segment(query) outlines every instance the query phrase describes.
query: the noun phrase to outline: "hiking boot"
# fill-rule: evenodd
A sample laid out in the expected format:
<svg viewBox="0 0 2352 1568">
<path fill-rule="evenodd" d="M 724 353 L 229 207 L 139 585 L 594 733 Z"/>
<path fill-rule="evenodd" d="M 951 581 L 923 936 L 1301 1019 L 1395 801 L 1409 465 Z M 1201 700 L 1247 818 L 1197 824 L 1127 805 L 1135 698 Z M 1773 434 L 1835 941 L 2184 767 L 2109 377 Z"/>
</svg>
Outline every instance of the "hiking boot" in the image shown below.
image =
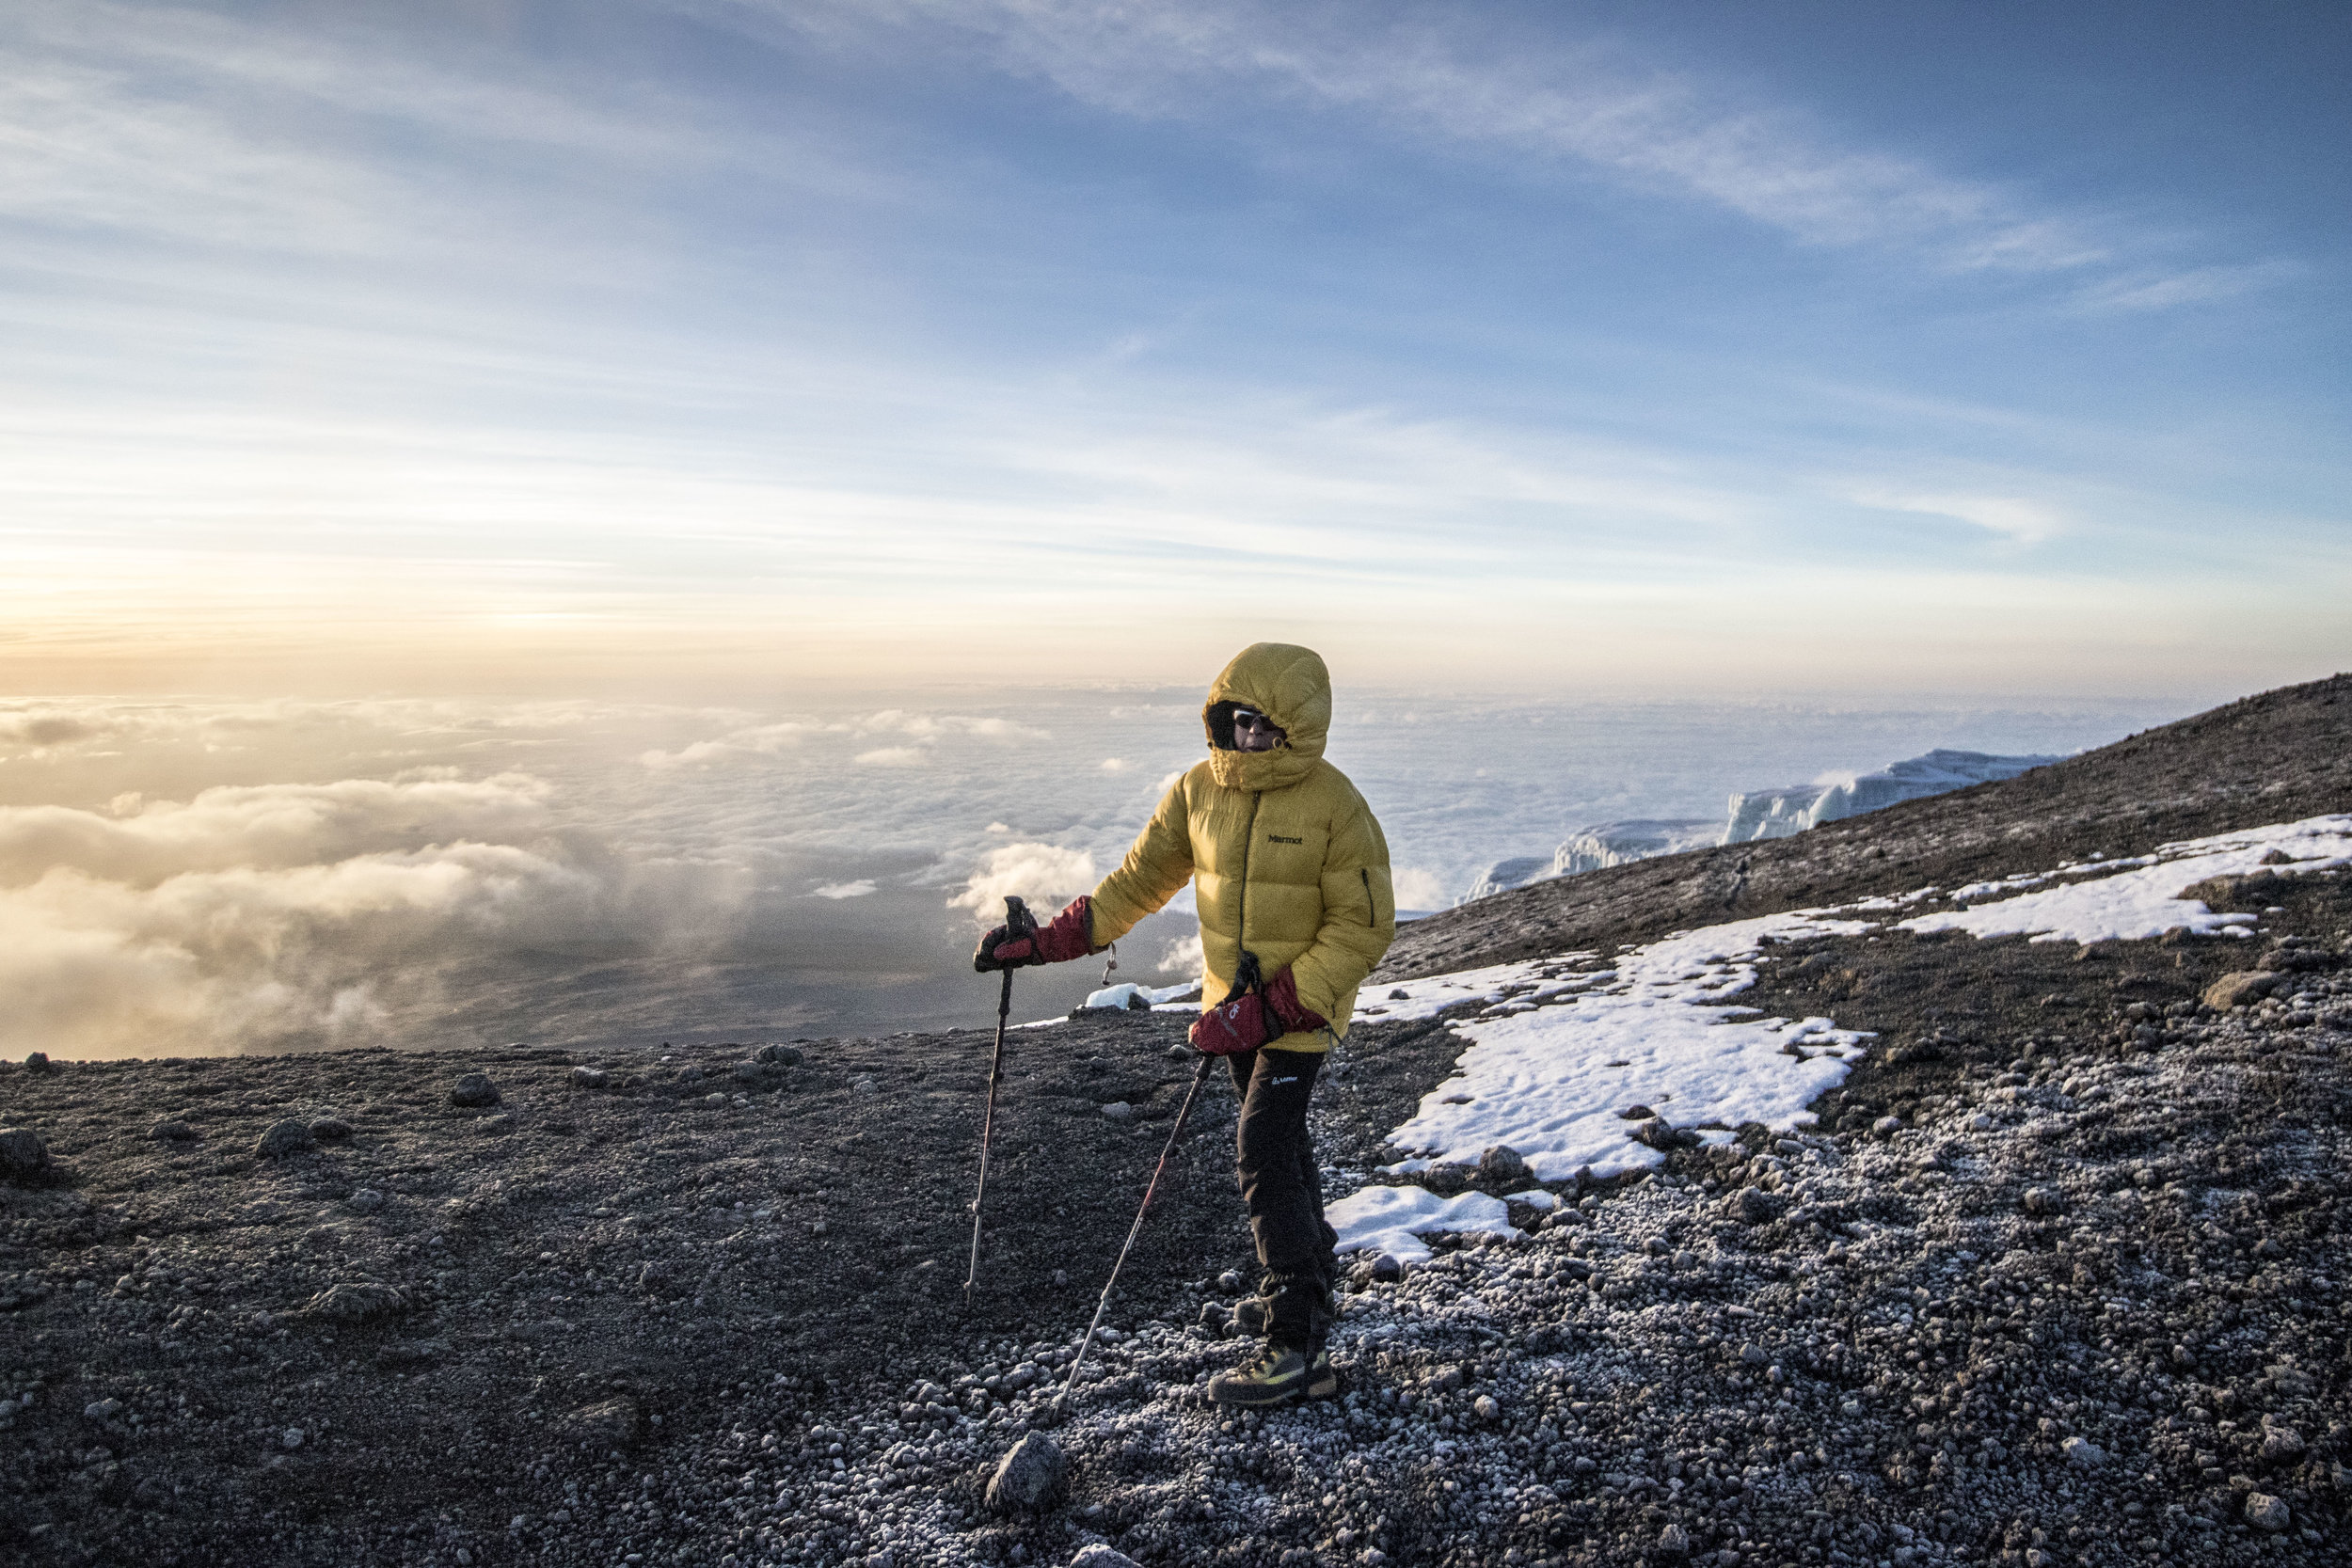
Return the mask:
<svg viewBox="0 0 2352 1568">
<path fill-rule="evenodd" d="M 1216 1404 L 1242 1407 L 1268 1407 L 1289 1403 L 1310 1388 L 1311 1365 L 1307 1355 L 1295 1349 L 1269 1341 L 1252 1359 L 1210 1380 L 1208 1398 Z"/>
<path fill-rule="evenodd" d="M 1343 1379 L 1332 1362 L 1327 1348 L 1318 1348 L 1311 1360 L 1304 1388 L 1304 1397 L 1311 1400 L 1327 1400 L 1338 1396 L 1343 1389 Z"/>
</svg>

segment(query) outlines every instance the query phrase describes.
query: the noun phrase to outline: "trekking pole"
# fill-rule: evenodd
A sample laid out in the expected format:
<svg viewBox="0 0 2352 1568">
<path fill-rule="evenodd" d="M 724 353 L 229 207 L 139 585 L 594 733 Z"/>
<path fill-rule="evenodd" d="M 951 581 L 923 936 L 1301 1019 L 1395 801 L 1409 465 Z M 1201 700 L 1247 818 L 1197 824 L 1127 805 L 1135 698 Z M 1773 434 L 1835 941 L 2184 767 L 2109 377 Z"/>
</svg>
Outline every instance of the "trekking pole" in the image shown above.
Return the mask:
<svg viewBox="0 0 2352 1568">
<path fill-rule="evenodd" d="M 993 1106 L 1002 1071 L 1002 1058 L 1009 1008 L 1013 973 L 1009 963 L 1003 968 L 998 1016 L 986 1094 L 977 1187 L 972 1203 L 973 1226 L 967 1277 L 963 1285 L 965 1304 L 968 1309 L 976 1282 L 981 1241 L 982 1212 L 992 1140 Z M 1034 934 L 1036 924 L 1019 896 L 1006 896 L 1007 942 Z"/>
<path fill-rule="evenodd" d="M 1198 1093 L 1217 1058 L 1204 1053 L 1200 1058 L 1186 1095 L 1129 1233 L 1111 1272 L 1064 1386 L 1051 1407 L 1057 1418 L 1066 1410 L 1087 1354 L 1115 1289 L 1118 1276 L 1141 1230 L 1145 1219 L 1176 1144 L 1181 1136 Z"/>
</svg>

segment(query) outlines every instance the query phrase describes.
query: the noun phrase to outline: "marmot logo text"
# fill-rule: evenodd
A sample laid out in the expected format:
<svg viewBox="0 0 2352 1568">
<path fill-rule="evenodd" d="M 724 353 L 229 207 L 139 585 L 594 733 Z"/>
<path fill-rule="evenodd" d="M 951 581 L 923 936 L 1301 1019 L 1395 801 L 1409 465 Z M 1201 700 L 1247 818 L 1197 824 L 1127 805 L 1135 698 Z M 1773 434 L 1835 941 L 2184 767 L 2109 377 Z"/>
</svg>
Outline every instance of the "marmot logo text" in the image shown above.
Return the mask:
<svg viewBox="0 0 2352 1568">
<path fill-rule="evenodd" d="M 1304 841 L 1303 837 L 1290 837 L 1269 833 L 1269 842 L 1284 844 L 1303 845 Z"/>
</svg>

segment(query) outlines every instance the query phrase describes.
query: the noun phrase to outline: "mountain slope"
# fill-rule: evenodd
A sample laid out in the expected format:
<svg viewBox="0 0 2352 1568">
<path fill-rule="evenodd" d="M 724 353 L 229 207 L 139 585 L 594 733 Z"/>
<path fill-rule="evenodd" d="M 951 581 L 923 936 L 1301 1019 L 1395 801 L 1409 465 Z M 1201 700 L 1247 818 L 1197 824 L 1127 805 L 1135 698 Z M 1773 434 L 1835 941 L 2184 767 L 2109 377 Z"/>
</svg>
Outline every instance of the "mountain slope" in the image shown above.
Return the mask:
<svg viewBox="0 0 2352 1568">
<path fill-rule="evenodd" d="M 1553 953 L 1651 939 L 1673 929 L 1934 885 L 1948 886 L 2083 859 L 2140 854 L 2164 842 L 2352 808 L 2352 675 L 2340 675 L 2246 699 L 2021 776 L 1837 821 L 1788 839 L 1734 845 L 1613 867 L 1506 892 L 1412 924 L 1402 930 L 1375 980 L 1394 980 Z"/>
</svg>

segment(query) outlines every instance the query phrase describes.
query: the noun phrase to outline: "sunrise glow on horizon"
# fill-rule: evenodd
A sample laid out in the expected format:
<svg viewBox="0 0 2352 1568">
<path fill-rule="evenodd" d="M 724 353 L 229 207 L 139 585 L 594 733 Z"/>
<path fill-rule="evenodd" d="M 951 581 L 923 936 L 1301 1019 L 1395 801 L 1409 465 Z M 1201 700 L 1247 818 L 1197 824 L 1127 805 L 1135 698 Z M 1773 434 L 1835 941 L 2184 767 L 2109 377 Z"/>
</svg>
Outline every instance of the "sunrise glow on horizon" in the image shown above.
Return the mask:
<svg viewBox="0 0 2352 1568">
<path fill-rule="evenodd" d="M 1257 636 L 1311 642 L 1359 680 L 1581 693 L 1979 692 L 2227 695 L 2352 663 L 2345 517 L 2344 29 L 2317 11 L 2098 7 L 1446 8 L 870 3 L 374 8 L 31 1 L 0 21 L 14 87 L 0 174 L 8 353 L 0 364 L 0 550 L 9 586 L 0 689 L 721 694 L 937 683 L 1195 680 Z"/>
</svg>

